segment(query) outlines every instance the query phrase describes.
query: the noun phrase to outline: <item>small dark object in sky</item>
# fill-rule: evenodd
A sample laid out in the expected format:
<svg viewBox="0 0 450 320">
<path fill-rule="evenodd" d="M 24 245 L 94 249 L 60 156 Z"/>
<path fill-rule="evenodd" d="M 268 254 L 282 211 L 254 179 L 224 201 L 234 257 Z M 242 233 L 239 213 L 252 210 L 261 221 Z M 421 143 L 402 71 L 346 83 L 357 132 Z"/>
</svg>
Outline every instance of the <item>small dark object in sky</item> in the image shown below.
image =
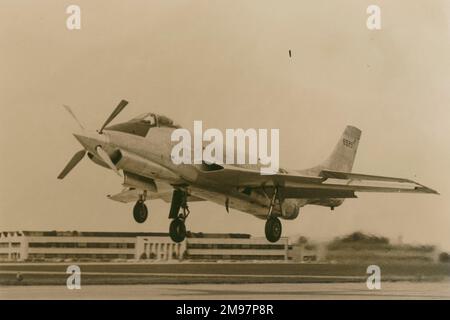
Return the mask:
<svg viewBox="0 0 450 320">
<path fill-rule="evenodd" d="M 289 50 L 289 57 L 293 56 L 291 54 L 291 50 Z"/>
</svg>

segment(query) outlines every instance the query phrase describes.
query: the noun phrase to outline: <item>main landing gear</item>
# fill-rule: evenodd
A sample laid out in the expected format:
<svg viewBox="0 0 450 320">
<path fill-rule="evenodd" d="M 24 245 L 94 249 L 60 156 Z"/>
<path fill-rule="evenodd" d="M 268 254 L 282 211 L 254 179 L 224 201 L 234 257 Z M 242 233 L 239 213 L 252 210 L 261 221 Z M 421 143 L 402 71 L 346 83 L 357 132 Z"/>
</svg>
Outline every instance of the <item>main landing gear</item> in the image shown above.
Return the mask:
<svg viewBox="0 0 450 320">
<path fill-rule="evenodd" d="M 140 198 L 136 203 L 133 209 L 133 216 L 134 218 L 137 223 L 144 223 L 146 220 L 148 216 L 148 209 L 144 202 L 145 202 L 145 192 L 144 195 L 140 196 Z"/>
<path fill-rule="evenodd" d="M 271 199 L 269 207 L 269 210 L 266 223 L 265 226 L 265 232 L 266 238 L 268 241 L 273 243 L 278 241 L 280 239 L 282 232 L 282 225 L 280 219 L 272 215 L 273 208 L 277 199 L 281 211 L 281 202 L 278 195 L 278 188 L 274 188 L 274 193 Z"/>
<path fill-rule="evenodd" d="M 269 217 L 266 222 L 265 227 L 265 232 L 266 238 L 268 241 L 273 243 L 278 241 L 280 239 L 282 232 L 282 227 L 280 219 L 276 217 Z"/>
<path fill-rule="evenodd" d="M 169 217 L 172 221 L 169 228 L 169 233 L 172 240 L 177 243 L 181 242 L 185 239 L 186 235 L 186 230 L 185 221 L 188 216 L 190 212 L 187 203 L 187 196 L 186 192 L 176 189 L 173 193 L 171 206 L 170 210 Z"/>
<path fill-rule="evenodd" d="M 171 221 L 169 229 L 170 236 L 173 241 L 177 243 L 181 242 L 185 239 L 186 235 L 186 228 L 185 223 L 183 218 L 179 217 L 174 219 Z"/>
</svg>

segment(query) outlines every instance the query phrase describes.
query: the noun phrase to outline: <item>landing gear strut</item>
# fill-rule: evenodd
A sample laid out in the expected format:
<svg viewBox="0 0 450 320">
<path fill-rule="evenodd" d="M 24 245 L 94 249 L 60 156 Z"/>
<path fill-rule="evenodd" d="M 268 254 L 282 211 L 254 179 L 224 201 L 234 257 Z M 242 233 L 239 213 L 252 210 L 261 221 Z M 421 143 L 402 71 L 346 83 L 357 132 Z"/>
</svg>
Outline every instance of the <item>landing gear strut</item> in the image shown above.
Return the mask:
<svg viewBox="0 0 450 320">
<path fill-rule="evenodd" d="M 140 198 L 136 203 L 133 209 L 133 216 L 135 220 L 137 223 L 141 223 L 145 222 L 148 216 L 148 211 L 147 207 L 144 202 L 145 200 L 145 193 L 144 195 L 140 197 Z"/>
<path fill-rule="evenodd" d="M 186 230 L 185 221 L 188 216 L 190 212 L 187 203 L 187 196 L 186 192 L 176 189 L 173 193 L 172 201 L 170 210 L 169 217 L 172 221 L 169 228 L 169 233 L 172 240 L 177 243 L 181 242 L 185 239 L 186 235 Z M 180 208 L 182 210 L 180 213 Z"/>
<path fill-rule="evenodd" d="M 278 191 L 278 187 L 274 188 L 274 192 L 270 202 L 268 216 L 267 215 L 267 220 L 265 226 L 265 232 L 266 238 L 268 241 L 273 243 L 278 241 L 280 239 L 282 232 L 282 225 L 280 219 L 274 216 L 272 216 L 272 212 L 276 201 L 278 200 L 278 203 L 280 207 L 280 211 L 282 208 L 281 202 L 279 198 Z"/>
</svg>

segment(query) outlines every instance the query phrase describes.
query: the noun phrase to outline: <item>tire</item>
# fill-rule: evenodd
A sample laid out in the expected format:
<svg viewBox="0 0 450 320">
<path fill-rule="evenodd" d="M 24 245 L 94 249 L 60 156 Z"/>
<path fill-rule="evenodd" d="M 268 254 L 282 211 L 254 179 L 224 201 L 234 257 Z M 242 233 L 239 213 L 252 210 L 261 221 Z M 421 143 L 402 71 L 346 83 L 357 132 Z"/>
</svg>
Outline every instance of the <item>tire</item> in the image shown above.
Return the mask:
<svg viewBox="0 0 450 320">
<path fill-rule="evenodd" d="M 146 220 L 148 216 L 148 211 L 147 207 L 144 202 L 140 200 L 135 205 L 133 209 L 133 216 L 136 222 L 139 223 L 144 223 Z"/>
<path fill-rule="evenodd" d="M 282 225 L 280 220 L 276 217 L 270 217 L 266 222 L 265 228 L 265 232 L 266 238 L 268 241 L 273 243 L 278 241 L 280 239 L 282 232 Z"/>
<path fill-rule="evenodd" d="M 174 242 L 179 243 L 181 242 L 185 239 L 186 235 L 186 227 L 184 221 L 178 218 L 175 219 L 174 218 L 170 224 L 169 232 L 171 238 Z"/>
</svg>

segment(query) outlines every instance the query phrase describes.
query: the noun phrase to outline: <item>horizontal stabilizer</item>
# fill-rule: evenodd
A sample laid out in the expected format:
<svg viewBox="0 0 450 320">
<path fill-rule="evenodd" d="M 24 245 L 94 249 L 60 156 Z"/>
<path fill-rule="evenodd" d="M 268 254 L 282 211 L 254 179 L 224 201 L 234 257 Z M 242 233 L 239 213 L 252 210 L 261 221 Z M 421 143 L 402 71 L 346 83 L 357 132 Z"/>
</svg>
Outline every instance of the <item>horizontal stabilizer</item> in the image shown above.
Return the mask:
<svg viewBox="0 0 450 320">
<path fill-rule="evenodd" d="M 409 179 L 390 177 L 371 175 L 352 173 L 342 172 L 336 171 L 322 170 L 320 174 L 321 177 L 332 179 L 358 180 L 360 181 L 364 180 L 377 181 L 395 182 L 404 183 L 416 183 Z"/>
<path fill-rule="evenodd" d="M 377 186 L 375 191 L 386 192 L 390 191 L 382 191 L 383 187 L 385 189 L 393 188 L 392 192 L 408 192 L 408 190 L 412 190 L 409 192 L 414 192 L 431 193 L 438 194 L 438 192 L 419 183 L 409 179 L 392 177 L 381 176 L 362 174 L 343 172 L 336 171 L 322 170 L 319 176 L 329 179 L 349 180 L 351 184 L 355 181 L 362 182 L 368 181 L 381 182 L 395 183 L 404 184 L 408 184 L 411 186 L 408 188 L 401 187 L 383 186 Z M 371 191 L 362 189 L 359 191 Z"/>
</svg>

